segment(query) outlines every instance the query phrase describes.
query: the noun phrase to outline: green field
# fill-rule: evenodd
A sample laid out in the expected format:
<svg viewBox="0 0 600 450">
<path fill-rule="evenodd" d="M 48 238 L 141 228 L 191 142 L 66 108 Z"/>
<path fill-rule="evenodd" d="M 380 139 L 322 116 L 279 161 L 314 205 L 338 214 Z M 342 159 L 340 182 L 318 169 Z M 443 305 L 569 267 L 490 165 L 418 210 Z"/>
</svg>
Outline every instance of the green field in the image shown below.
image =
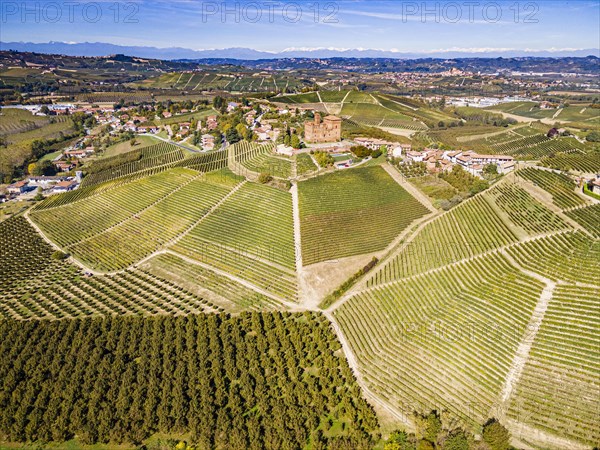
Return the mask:
<svg viewBox="0 0 600 450">
<path fill-rule="evenodd" d="M 372 167 L 346 170 L 299 182 L 299 194 L 303 261 L 305 265 L 342 257 L 375 252 L 382 250 L 413 221 L 426 214 L 427 209 L 400 186 L 380 167 Z"/>
<path fill-rule="evenodd" d="M 135 140 L 137 144 L 131 145 L 131 140 L 118 143 L 110 146 L 102 153 L 101 157 L 110 157 L 119 155 L 130 151 L 160 143 L 159 140 L 150 136 L 136 136 Z"/>
</svg>

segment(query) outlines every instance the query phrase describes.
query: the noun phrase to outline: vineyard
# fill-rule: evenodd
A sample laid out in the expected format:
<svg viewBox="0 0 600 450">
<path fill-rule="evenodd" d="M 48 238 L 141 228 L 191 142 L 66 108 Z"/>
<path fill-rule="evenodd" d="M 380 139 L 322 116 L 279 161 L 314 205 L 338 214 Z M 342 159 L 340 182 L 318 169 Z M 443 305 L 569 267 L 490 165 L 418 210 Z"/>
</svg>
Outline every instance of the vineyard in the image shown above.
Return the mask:
<svg viewBox="0 0 600 450">
<path fill-rule="evenodd" d="M 195 315 L 184 317 L 128 318 L 118 317 L 56 322 L 34 321 L 27 323 L 0 320 L 0 332 L 4 338 L 0 343 L 0 435 L 10 442 L 54 442 L 76 447 L 102 443 L 108 448 L 139 447 L 153 435 L 181 437 L 196 448 L 259 449 L 271 450 L 307 448 L 372 448 L 378 439 L 378 422 L 374 412 L 364 399 L 347 363 L 339 353 L 340 345 L 326 319 L 318 314 L 253 313 L 234 317 L 225 314 Z"/>
<path fill-rule="evenodd" d="M 190 181 L 199 174 L 191 169 L 180 168 L 166 171 L 103 191 L 96 195 L 90 196 L 83 202 L 70 203 L 54 208 L 33 212 L 31 217 L 53 241 L 64 247 L 92 237 L 97 234 L 133 216 L 171 194 L 185 183 Z"/>
<path fill-rule="evenodd" d="M 23 109 L 13 108 L 2 108 L 0 111 L 0 135 L 11 135 L 30 131 L 41 127 L 50 123 L 49 118 L 45 116 L 39 116 L 31 114 L 29 111 Z"/>
<path fill-rule="evenodd" d="M 347 99 L 342 108 L 341 115 L 347 118 L 357 122 L 363 125 L 380 127 L 401 128 L 418 131 L 427 129 L 427 127 L 420 122 L 402 113 L 385 108 L 377 104 L 372 97 L 370 102 L 362 103 L 352 103 Z"/>
<path fill-rule="evenodd" d="M 566 171 L 574 170 L 586 173 L 596 173 L 600 171 L 600 152 L 596 151 L 587 153 L 578 151 L 579 152 L 564 153 L 560 153 L 542 158 L 540 164 L 543 166 L 557 170 Z"/>
<path fill-rule="evenodd" d="M 512 155 L 520 159 L 542 159 L 555 154 L 563 155 L 572 153 L 577 154 L 583 153 L 583 144 L 571 137 L 565 137 L 551 138 L 547 137 L 545 129 L 538 126 L 520 126 L 522 127 L 512 128 L 505 132 L 501 133 L 492 133 L 488 136 L 477 139 L 468 139 L 468 145 L 480 151 L 486 151 L 498 154 Z"/>
<path fill-rule="evenodd" d="M 78 101 L 90 103 L 117 103 L 123 100 L 126 102 L 136 102 L 134 103 L 151 102 L 155 100 L 150 92 L 94 92 L 90 93 L 78 94 L 76 97 Z"/>
<path fill-rule="evenodd" d="M 195 155 L 175 163 L 172 167 L 188 167 L 197 171 L 206 173 L 226 168 L 227 166 L 227 150 L 220 150 L 199 155 Z"/>
<path fill-rule="evenodd" d="M 551 433 L 556 433 L 583 441 L 592 448 L 600 441 L 600 427 L 598 423 L 598 400 L 600 393 L 598 378 L 600 371 L 600 362 L 598 351 L 600 344 L 600 327 L 598 298 L 600 298 L 600 287 L 583 287 L 572 285 L 562 285 L 557 287 L 534 343 L 508 412 L 510 418 L 527 424 Z"/>
<path fill-rule="evenodd" d="M 498 215 L 487 201 L 480 195 L 463 203 L 429 223 L 421 230 L 411 242 L 407 243 L 397 256 L 388 262 L 369 282 L 371 286 L 411 276 L 487 252 L 517 241 L 516 237 L 509 227 Z"/>
<path fill-rule="evenodd" d="M 294 300 L 297 295 L 295 265 L 296 267 L 292 212 L 292 200 L 290 194 L 270 187 L 252 183 L 246 183 L 223 203 L 217 210 L 196 226 L 172 248 L 177 252 L 243 279 L 265 291 L 284 299 Z"/>
<path fill-rule="evenodd" d="M 234 145 L 232 150 L 236 161 L 240 163 L 243 167 L 251 172 L 258 173 L 268 173 L 274 177 L 286 179 L 291 176 L 292 165 L 292 161 L 282 156 L 275 156 L 273 144 L 261 145 L 250 143 L 245 140 Z"/>
<path fill-rule="evenodd" d="M 183 286 L 192 291 L 197 291 L 200 296 L 210 296 L 212 302 L 221 306 L 229 312 L 235 312 L 246 310 L 264 311 L 285 308 L 280 303 L 267 296 L 258 293 L 231 279 L 205 267 L 187 261 L 171 253 L 157 255 L 139 267 L 140 268 L 163 279 L 173 281 L 179 286 Z"/>
<path fill-rule="evenodd" d="M 570 232 L 538 239 L 510 247 L 507 252 L 522 266 L 552 280 L 562 280 L 570 282 L 579 282 L 597 285 L 600 278 L 600 241 L 591 239 L 588 235 L 582 232 Z"/>
<path fill-rule="evenodd" d="M 181 149 L 171 144 L 165 143 L 159 143 L 139 150 L 141 156 L 137 160 L 121 164 L 117 164 L 126 154 L 108 158 L 92 163 L 89 167 L 85 169 L 88 173 L 81 184 L 82 188 L 130 175 L 136 172 L 168 165 L 184 159 L 184 154 Z M 101 165 L 102 169 L 97 172 L 94 168 L 95 165 Z M 111 161 L 113 158 L 117 165 L 111 167 Z"/>
<path fill-rule="evenodd" d="M 232 186 L 222 186 L 218 184 L 204 182 L 202 175 L 197 175 L 182 184 L 175 190 L 150 206 L 110 228 L 87 239 L 67 247 L 66 250 L 89 267 L 104 271 L 112 271 L 125 268 L 162 248 L 201 220 L 232 190 Z"/>
<path fill-rule="evenodd" d="M 111 276 L 88 276 L 66 261 L 59 261 L 52 258 L 53 250 L 21 216 L 0 223 L 0 255 L 3 262 L 0 268 L 0 297 L 4 300 L 0 304 L 0 317 L 23 320 L 38 319 L 59 319 L 96 316 L 128 315 L 185 314 L 222 311 L 223 309 L 173 283 L 135 269 L 130 270 Z"/>
<path fill-rule="evenodd" d="M 485 421 L 490 411 L 495 405 L 512 360 L 543 287 L 540 282 L 523 274 L 499 254 L 495 253 L 428 274 L 369 290 L 353 297 L 336 310 L 334 314 L 360 363 L 361 371 L 369 388 L 401 411 L 442 409 L 470 423 Z"/>
<path fill-rule="evenodd" d="M 532 168 L 526 168 L 516 172 L 520 177 L 531 182 L 537 186 L 551 194 L 553 199 L 553 203 L 562 209 L 574 208 L 585 205 L 586 201 L 575 192 L 575 185 L 572 179 L 566 175 L 550 171 Z"/>
<path fill-rule="evenodd" d="M 296 154 L 297 174 L 298 176 L 305 175 L 314 171 L 318 169 L 314 162 L 309 154 L 304 153 Z"/>
<path fill-rule="evenodd" d="M 374 252 L 383 250 L 403 229 L 429 211 L 397 183 L 380 166 L 336 172 L 299 183 L 299 193 L 303 263 L 307 265 L 336 258 Z"/>
<path fill-rule="evenodd" d="M 490 190 L 485 195 L 501 209 L 515 225 L 522 228 L 528 234 L 533 235 L 562 230 L 568 228 L 567 224 L 559 217 L 533 198 L 527 191 L 515 184 L 504 183 L 497 186 Z"/>
<path fill-rule="evenodd" d="M 566 212 L 566 215 L 573 219 L 590 233 L 597 239 L 600 239 L 600 202 L 593 205 L 581 208 L 574 209 Z"/>
</svg>

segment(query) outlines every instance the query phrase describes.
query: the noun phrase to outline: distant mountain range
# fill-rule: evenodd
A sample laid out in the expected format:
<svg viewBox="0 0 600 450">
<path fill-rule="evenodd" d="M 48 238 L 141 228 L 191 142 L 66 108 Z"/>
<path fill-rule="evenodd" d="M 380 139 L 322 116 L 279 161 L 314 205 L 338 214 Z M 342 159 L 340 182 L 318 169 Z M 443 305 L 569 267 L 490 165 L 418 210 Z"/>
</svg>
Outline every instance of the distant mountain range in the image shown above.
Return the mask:
<svg viewBox="0 0 600 450">
<path fill-rule="evenodd" d="M 144 58 L 171 60 L 189 60 L 212 59 L 247 60 L 296 58 L 383 58 L 406 59 L 429 58 L 495 58 L 500 57 L 509 58 L 530 56 L 539 57 L 571 57 L 600 56 L 600 49 L 565 50 L 549 51 L 510 50 L 502 51 L 442 51 L 427 53 L 408 53 L 380 50 L 358 49 L 291 49 L 278 52 L 271 52 L 259 51 L 247 48 L 233 48 L 202 50 L 196 50 L 178 47 L 161 48 L 145 46 L 124 46 L 99 42 L 69 43 L 52 41 L 47 43 L 15 42 L 0 42 L 0 50 L 6 51 L 10 50 L 51 54 L 62 54 L 72 56 L 105 56 L 115 54 L 122 54 Z"/>
</svg>

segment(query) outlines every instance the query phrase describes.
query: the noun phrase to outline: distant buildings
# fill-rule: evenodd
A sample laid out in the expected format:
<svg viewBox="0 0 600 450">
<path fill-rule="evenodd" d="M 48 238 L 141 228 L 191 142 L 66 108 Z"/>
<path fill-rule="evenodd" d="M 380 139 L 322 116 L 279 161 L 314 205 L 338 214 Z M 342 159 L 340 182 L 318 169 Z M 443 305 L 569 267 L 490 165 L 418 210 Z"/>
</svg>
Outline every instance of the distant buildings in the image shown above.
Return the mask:
<svg viewBox="0 0 600 450">
<path fill-rule="evenodd" d="M 307 142 L 314 143 L 337 142 L 341 140 L 341 131 L 342 119 L 331 115 L 327 116 L 321 121 L 320 113 L 315 113 L 314 121 L 305 121 L 305 139 Z"/>
<path fill-rule="evenodd" d="M 479 176 L 483 173 L 483 167 L 490 164 L 495 164 L 498 168 L 498 173 L 505 174 L 514 170 L 515 162 L 514 157 L 506 155 L 481 155 L 471 151 L 448 151 L 443 153 L 443 158 L 453 163 L 461 166 L 470 173 Z"/>
</svg>

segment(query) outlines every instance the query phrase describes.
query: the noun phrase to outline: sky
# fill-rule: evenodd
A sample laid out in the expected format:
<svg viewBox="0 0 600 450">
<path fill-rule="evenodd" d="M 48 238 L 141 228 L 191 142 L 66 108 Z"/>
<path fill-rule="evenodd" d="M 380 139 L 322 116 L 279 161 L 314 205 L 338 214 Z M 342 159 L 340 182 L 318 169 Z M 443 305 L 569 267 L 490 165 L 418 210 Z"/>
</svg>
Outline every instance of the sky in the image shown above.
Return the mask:
<svg viewBox="0 0 600 450">
<path fill-rule="evenodd" d="M 338 49 L 377 49 L 402 52 L 411 52 L 527 50 L 531 51 L 595 49 L 600 48 L 600 1 L 514 1 L 441 1 L 365 0 L 320 1 L 316 0 L 274 1 L 251 0 L 225 1 L 178 0 L 170 1 L 141 0 L 128 2 L 104 0 L 93 2 L 73 1 L 20 1 L 1 0 L 0 41 L 49 42 L 104 42 L 113 44 L 163 47 L 181 47 L 199 50 L 240 47 L 276 52 L 291 49 L 333 48 Z"/>
</svg>

